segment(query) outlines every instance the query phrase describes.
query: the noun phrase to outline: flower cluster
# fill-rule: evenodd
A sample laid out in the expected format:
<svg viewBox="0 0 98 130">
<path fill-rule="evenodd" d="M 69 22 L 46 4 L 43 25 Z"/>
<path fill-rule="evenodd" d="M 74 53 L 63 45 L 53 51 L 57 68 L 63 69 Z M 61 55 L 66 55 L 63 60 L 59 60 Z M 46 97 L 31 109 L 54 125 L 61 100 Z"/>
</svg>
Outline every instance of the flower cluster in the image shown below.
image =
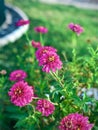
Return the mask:
<svg viewBox="0 0 98 130">
<path fill-rule="evenodd" d="M 54 112 L 55 108 L 53 104 L 49 101 L 44 99 L 39 99 L 41 100 L 38 100 L 36 109 L 40 112 L 41 112 L 43 116 L 48 116 Z"/>
<path fill-rule="evenodd" d="M 39 62 L 39 66 L 42 66 L 43 67 L 42 70 L 48 73 L 51 71 L 56 72 L 54 71 L 58 70 L 62 68 L 62 63 L 57 53 L 56 54 L 57 50 L 54 48 L 49 46 L 46 46 L 38 48 L 38 50 L 36 52 L 36 57 Z"/>
<path fill-rule="evenodd" d="M 56 72 L 54 71 L 58 70 L 62 68 L 62 63 L 59 56 L 58 57 L 57 50 L 56 49 L 50 46 L 40 46 L 42 45 L 38 42 L 35 42 L 33 39 L 32 44 L 32 45 L 34 48 L 38 48 L 39 49 L 35 52 L 37 53 L 35 54 L 37 59 L 39 63 L 39 67 L 40 66 L 44 67 L 41 69 L 45 72 L 49 73 L 51 71 Z M 48 29 L 42 26 L 39 26 L 34 28 L 35 32 L 40 33 L 47 33 L 48 31 Z"/>
<path fill-rule="evenodd" d="M 29 86 L 27 82 L 23 81 L 23 79 L 25 79 L 27 75 L 26 72 L 25 72 L 22 70 L 16 70 L 12 72 L 11 71 L 10 78 L 8 78 L 12 81 L 17 81 L 10 89 L 8 93 L 8 94 L 11 98 L 11 101 L 14 105 L 22 107 L 27 105 L 32 102 L 32 100 L 36 97 L 34 93 L 34 88 L 33 86 Z M 36 110 L 37 110 L 42 113 L 43 116 L 48 116 L 54 112 L 55 108 L 53 104 L 49 101 L 44 99 L 40 99 L 39 101 L 38 99 Z"/>
<path fill-rule="evenodd" d="M 12 72 L 11 73 L 9 79 L 11 81 L 15 81 L 17 82 L 13 85 L 12 86 L 9 91 L 8 94 L 10 96 L 11 100 L 12 103 L 17 106 L 22 107 L 26 106 L 34 100 L 34 103 L 34 104 L 32 102 L 32 107 L 34 107 L 34 111 L 37 114 L 35 114 L 31 117 L 37 118 L 33 116 L 35 116 L 41 112 L 43 117 L 44 115 L 45 116 L 47 117 L 51 115 L 55 110 L 55 108 L 54 104 L 58 105 L 56 110 L 60 110 L 59 113 L 60 111 L 62 116 L 63 115 L 61 107 L 62 106 L 62 102 L 61 97 L 65 97 L 66 93 L 65 93 L 66 91 L 64 90 L 67 90 L 64 85 L 65 85 L 64 80 L 60 80 L 60 79 L 56 73 L 51 73 L 54 77 L 55 75 L 54 79 L 58 79 L 56 80 L 60 85 L 58 85 L 58 88 L 61 84 L 61 86 L 64 86 L 62 90 L 62 88 L 58 89 L 60 91 L 56 91 L 56 87 L 52 88 L 54 89 L 53 92 L 51 88 L 51 91 L 50 89 L 51 95 L 48 94 L 48 98 L 49 100 L 43 99 L 37 96 L 34 95 L 36 95 L 33 86 L 31 86 L 25 81 L 24 80 L 27 76 L 26 72 L 22 70 L 16 70 Z M 42 68 L 42 71 L 47 72 L 45 73 L 56 72 L 58 69 L 59 71 L 62 67 L 62 61 L 61 61 L 56 49 L 50 46 L 43 46 L 42 47 L 41 42 L 37 42 L 33 40 L 32 41 L 32 46 L 37 49 L 35 53 L 36 58 L 39 64 Z M 75 113 L 73 113 L 66 116 L 61 120 L 59 125 L 58 128 L 60 130 L 91 130 L 93 126 L 93 124 L 90 124 L 88 118 L 89 117 L 86 117 L 81 114 Z M 79 25 L 77 24 L 70 23 L 68 27 L 74 32 L 78 35 L 79 35 L 83 32 L 83 28 Z M 43 33 L 43 34 L 48 32 L 48 29 L 42 26 L 39 26 L 34 28 L 35 32 L 40 33 L 40 34 Z M 29 21 L 20 20 L 16 25 L 19 26 L 21 26 L 29 23 Z M 50 100 L 51 96 L 52 97 L 54 98 L 51 99 L 55 101 L 53 102 L 57 101 L 57 103 L 53 103 Z M 58 118 L 56 119 L 53 114 L 53 120 L 55 119 L 57 123 Z M 49 121 L 48 120 L 52 119 L 52 117 L 47 119 L 45 123 Z M 67 103 L 67 98 L 63 98 Z M 55 98 L 55 97 L 56 96 L 55 95 L 59 97 Z M 34 106 L 33 105 L 35 104 L 36 102 L 36 105 Z M 62 109 L 66 109 L 66 107 Z M 57 116 L 57 112 L 54 113 L 54 114 L 56 113 Z M 44 120 L 44 116 L 43 118 L 43 122 Z M 72 97 L 69 98 L 72 99 Z M 57 92 L 56 94 L 54 93 Z M 33 99 L 37 99 L 35 100 Z M 60 99 L 57 99 L 58 98 Z"/>
<path fill-rule="evenodd" d="M 91 130 L 91 129 L 93 126 L 93 124 L 89 124 L 88 117 L 84 117 L 83 115 L 76 113 L 71 113 L 73 114 L 69 114 L 69 115 L 64 117 L 61 121 L 59 127 L 60 130 Z"/>
<path fill-rule="evenodd" d="M 84 30 L 80 25 L 72 23 L 71 23 L 68 25 L 69 29 L 70 29 L 78 35 L 80 35 Z"/>
</svg>

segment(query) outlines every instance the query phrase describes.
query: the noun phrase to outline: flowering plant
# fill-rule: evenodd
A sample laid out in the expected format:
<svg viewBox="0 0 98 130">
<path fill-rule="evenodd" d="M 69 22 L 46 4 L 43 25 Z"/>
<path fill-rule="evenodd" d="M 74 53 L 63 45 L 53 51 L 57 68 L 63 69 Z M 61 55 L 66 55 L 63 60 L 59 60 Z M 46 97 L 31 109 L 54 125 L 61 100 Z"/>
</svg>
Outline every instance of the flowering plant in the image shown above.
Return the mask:
<svg viewBox="0 0 98 130">
<path fill-rule="evenodd" d="M 94 94 L 91 95 L 88 93 L 90 88 L 95 88 L 98 83 L 98 75 L 97 71 L 98 69 L 97 65 L 98 59 L 98 47 L 95 51 L 91 46 L 89 49 L 90 56 L 84 56 L 78 57 L 74 46 L 73 50 L 73 54 L 72 61 L 68 61 L 65 55 L 61 59 L 57 52 L 57 49 L 51 46 L 46 46 L 42 36 L 49 31 L 47 28 L 42 26 L 34 27 L 34 32 L 40 33 L 40 41 L 36 42 L 35 40 L 30 40 L 27 34 L 26 35 L 28 42 L 28 48 L 26 52 L 24 52 L 23 56 L 28 54 L 32 59 L 26 64 L 24 64 L 22 57 L 18 56 L 18 60 L 22 67 L 14 71 L 9 74 L 9 78 L 2 76 L 2 80 L 3 84 L 7 81 L 9 86 L 7 89 L 9 98 L 8 102 L 11 104 L 11 109 L 15 111 L 10 111 L 10 118 L 14 119 L 15 123 L 14 127 L 18 130 L 23 130 L 21 129 L 30 130 L 47 130 L 45 129 L 52 130 L 89 130 L 93 129 L 98 130 L 98 119 L 96 115 L 98 112 L 98 103 Z M 73 35 L 79 35 L 83 32 L 83 28 L 80 25 L 71 23 L 68 27 L 73 31 Z M 24 26 L 25 22 L 22 21 Z M 73 39 L 72 42 L 73 45 Z"/>
</svg>

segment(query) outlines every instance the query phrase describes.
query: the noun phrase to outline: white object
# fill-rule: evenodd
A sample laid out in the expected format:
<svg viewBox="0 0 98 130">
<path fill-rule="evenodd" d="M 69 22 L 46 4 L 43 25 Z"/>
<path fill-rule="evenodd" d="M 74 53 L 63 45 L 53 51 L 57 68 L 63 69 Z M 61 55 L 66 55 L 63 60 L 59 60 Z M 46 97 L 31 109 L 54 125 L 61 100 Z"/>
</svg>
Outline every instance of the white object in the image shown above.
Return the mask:
<svg viewBox="0 0 98 130">
<path fill-rule="evenodd" d="M 18 39 L 28 30 L 29 26 L 28 24 L 23 26 L 22 26 L 13 31 L 11 32 L 13 33 L 10 33 L 1 38 L 0 39 L 0 47 L 1 47 L 11 42 L 14 42 Z M 7 24 L 10 24 L 12 20 L 12 18 L 11 14 L 7 11 L 6 12 L 6 20 L 2 26 L 1 25 L 0 29 L 4 28 L 2 29 L 7 29 L 8 25 L 7 27 Z M 8 5 L 6 6 L 12 9 L 18 13 L 19 13 L 19 14 L 22 18 L 24 20 L 28 20 L 28 18 L 23 11 L 16 7 L 10 6 L 12 5 Z M 2 32 L 3 34 L 3 31 Z"/>
</svg>

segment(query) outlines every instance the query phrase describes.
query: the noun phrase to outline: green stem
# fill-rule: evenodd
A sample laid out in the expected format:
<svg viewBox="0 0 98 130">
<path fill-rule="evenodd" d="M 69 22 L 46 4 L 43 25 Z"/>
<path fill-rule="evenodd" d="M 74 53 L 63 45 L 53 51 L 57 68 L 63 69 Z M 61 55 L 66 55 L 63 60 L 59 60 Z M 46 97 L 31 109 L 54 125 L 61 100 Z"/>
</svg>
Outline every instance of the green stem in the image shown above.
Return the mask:
<svg viewBox="0 0 98 130">
<path fill-rule="evenodd" d="M 29 45 L 30 46 L 31 46 L 31 42 L 29 38 L 27 31 L 25 34 L 26 35 L 26 39 Z"/>
<path fill-rule="evenodd" d="M 42 45 L 43 47 L 44 45 L 44 43 L 42 37 L 42 33 L 40 33 L 40 42 Z"/>
<path fill-rule="evenodd" d="M 72 38 L 72 43 L 73 47 L 76 47 L 77 44 L 76 35 L 77 34 L 73 33 Z"/>
<path fill-rule="evenodd" d="M 31 104 L 29 104 L 28 107 L 28 111 L 30 111 L 30 106 L 33 110 L 33 113 L 37 112 L 35 111 L 35 107 Z M 31 113 L 28 114 L 31 115 Z"/>
<path fill-rule="evenodd" d="M 64 85 L 56 73 L 52 72 L 50 72 L 50 73 L 55 80 L 59 83 L 62 88 L 64 88 Z"/>
<path fill-rule="evenodd" d="M 31 55 L 33 55 L 33 59 L 34 59 L 34 55 L 35 51 L 32 46 L 31 43 L 30 39 L 27 32 L 25 34 L 27 42 L 28 42 L 29 52 L 30 50 Z"/>
</svg>

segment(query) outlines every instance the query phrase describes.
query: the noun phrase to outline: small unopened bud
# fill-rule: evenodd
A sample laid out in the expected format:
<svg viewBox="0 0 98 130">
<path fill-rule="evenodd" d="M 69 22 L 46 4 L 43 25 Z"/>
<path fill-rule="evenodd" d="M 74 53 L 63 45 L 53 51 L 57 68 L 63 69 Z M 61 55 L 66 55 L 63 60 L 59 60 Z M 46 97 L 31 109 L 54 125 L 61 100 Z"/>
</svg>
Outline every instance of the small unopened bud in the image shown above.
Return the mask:
<svg viewBox="0 0 98 130">
<path fill-rule="evenodd" d="M 1 69 L 0 74 L 5 75 L 6 75 L 7 71 L 6 70 L 2 70 Z"/>
</svg>

